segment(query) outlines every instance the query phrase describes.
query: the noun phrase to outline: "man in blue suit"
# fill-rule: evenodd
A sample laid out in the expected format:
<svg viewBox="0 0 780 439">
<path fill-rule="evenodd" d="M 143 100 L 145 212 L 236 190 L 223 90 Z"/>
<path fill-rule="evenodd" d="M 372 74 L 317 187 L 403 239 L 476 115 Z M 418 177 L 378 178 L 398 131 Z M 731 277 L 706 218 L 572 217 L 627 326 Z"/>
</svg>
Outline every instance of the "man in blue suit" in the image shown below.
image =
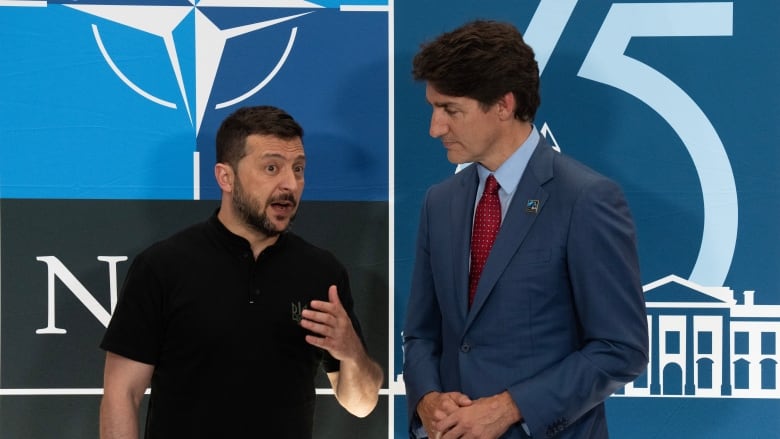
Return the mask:
<svg viewBox="0 0 780 439">
<path fill-rule="evenodd" d="M 404 371 L 411 437 L 452 438 L 608 438 L 604 401 L 614 392 L 643 373 L 648 362 L 648 339 L 646 313 L 639 272 L 635 228 L 622 189 L 614 182 L 550 147 L 532 124 L 539 104 L 539 75 L 534 53 L 513 25 L 477 19 L 422 46 L 413 63 L 414 78 L 426 82 L 426 98 L 433 108 L 429 135 L 441 139 L 451 163 L 470 165 L 428 190 L 421 211 L 411 288 L 403 331 Z M 472 228 L 477 203 L 490 175 L 499 183 L 501 225 L 478 280 L 470 271 Z M 471 305 L 468 292 L 470 277 L 476 287 Z"/>
</svg>

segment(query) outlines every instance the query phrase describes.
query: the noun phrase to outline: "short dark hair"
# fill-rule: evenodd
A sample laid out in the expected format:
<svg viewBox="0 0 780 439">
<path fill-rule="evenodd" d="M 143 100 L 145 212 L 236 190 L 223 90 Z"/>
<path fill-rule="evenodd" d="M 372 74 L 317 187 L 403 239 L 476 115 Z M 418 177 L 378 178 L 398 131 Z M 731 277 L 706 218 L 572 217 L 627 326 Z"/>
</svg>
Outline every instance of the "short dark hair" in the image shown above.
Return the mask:
<svg viewBox="0 0 780 439">
<path fill-rule="evenodd" d="M 539 72 L 533 49 L 525 43 L 520 32 L 512 24 L 490 20 L 473 20 L 452 31 L 442 34 L 432 41 L 423 44 L 413 60 L 413 76 L 415 80 L 424 80 L 439 92 L 449 96 L 468 97 L 476 100 L 485 108 L 494 104 L 508 92 L 512 92 L 517 102 L 515 118 L 532 123 L 540 103 L 539 86 Z"/>
<path fill-rule="evenodd" d="M 291 115 L 278 107 L 267 106 L 260 106 L 242 107 L 231 114 L 221 123 L 216 136 L 216 162 L 229 164 L 235 170 L 239 161 L 244 157 L 246 140 L 249 135 L 264 135 L 273 136 L 285 140 L 303 138 L 303 129 L 294 119 Z"/>
</svg>

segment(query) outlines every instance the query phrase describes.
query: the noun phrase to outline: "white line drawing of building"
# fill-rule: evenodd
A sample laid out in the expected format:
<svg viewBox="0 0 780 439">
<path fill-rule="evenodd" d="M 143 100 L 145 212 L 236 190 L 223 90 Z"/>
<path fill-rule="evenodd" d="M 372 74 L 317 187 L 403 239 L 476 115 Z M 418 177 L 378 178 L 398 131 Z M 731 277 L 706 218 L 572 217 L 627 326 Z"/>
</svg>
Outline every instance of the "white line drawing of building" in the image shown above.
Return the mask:
<svg viewBox="0 0 780 439">
<path fill-rule="evenodd" d="M 617 392 L 615 396 L 686 397 L 728 397 L 780 399 L 780 367 L 780 305 L 757 305 L 754 301 L 755 291 L 743 291 L 742 301 L 736 299 L 733 289 L 724 286 L 710 287 L 700 285 L 675 275 L 669 275 L 643 286 L 647 307 L 647 319 L 650 337 L 650 357 L 648 367 L 644 374 Z"/>
</svg>

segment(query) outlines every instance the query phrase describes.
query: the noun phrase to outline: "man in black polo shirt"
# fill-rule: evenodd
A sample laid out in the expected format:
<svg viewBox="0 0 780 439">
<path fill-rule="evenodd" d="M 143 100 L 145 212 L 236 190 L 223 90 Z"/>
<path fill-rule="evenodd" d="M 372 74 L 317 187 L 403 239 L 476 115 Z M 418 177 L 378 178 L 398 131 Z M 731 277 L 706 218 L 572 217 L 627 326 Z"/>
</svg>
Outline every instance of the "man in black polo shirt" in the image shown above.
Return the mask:
<svg viewBox="0 0 780 439">
<path fill-rule="evenodd" d="M 305 154 L 302 141 L 303 130 L 292 117 L 279 108 L 264 106 L 241 108 L 224 120 L 217 134 L 217 162 L 214 173 L 222 192 L 221 207 L 209 218 L 147 248 L 133 261 L 101 347 L 107 351 L 104 376 L 104 394 L 100 409 L 100 439 L 138 438 L 138 410 L 146 388 L 152 387 L 144 438 L 278 438 L 307 439 L 312 437 L 315 396 L 314 380 L 319 366 L 325 370 L 340 404 L 354 416 L 365 417 L 375 408 L 383 376 L 381 368 L 366 352 L 360 326 L 355 314 L 346 269 L 330 252 L 316 247 L 289 231 L 304 187 Z"/>
</svg>

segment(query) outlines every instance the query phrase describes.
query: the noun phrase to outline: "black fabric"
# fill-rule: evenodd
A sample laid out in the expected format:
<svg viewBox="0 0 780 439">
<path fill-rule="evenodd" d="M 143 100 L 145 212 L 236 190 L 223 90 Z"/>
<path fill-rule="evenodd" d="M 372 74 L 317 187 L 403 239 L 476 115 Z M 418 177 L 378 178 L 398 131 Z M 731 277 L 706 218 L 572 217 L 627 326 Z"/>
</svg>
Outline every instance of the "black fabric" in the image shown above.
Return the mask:
<svg viewBox="0 0 780 439">
<path fill-rule="evenodd" d="M 314 299 L 327 300 L 328 287 L 334 283 L 359 335 L 361 330 L 354 314 L 346 269 L 330 252 L 316 247 L 290 232 L 284 234 L 254 260 L 248 242 L 227 230 L 218 220 L 215 213 L 208 221 L 195 225 L 151 246 L 134 259 L 124 283 L 117 306 L 101 344 L 102 349 L 155 366 L 147 422 L 146 438 L 309 438 L 312 434 L 315 396 L 314 379 L 319 366 L 328 371 L 338 370 L 338 362 L 327 353 L 304 342 L 305 331 L 298 324 L 300 310 Z"/>
</svg>

